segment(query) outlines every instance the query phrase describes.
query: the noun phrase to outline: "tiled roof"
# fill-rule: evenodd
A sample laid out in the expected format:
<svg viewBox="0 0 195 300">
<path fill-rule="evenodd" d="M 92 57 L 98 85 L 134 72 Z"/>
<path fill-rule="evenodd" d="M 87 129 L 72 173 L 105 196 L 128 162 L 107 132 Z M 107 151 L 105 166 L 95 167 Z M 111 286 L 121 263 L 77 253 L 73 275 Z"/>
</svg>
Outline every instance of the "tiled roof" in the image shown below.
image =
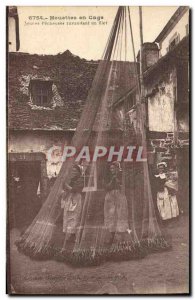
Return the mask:
<svg viewBox="0 0 195 300">
<path fill-rule="evenodd" d="M 9 129 L 22 130 L 74 130 L 76 127 L 85 103 L 86 98 L 94 77 L 98 65 L 98 61 L 88 61 L 72 54 L 68 50 L 63 53 L 55 55 L 42 55 L 22 53 L 9 53 L 8 60 L 8 123 Z M 52 108 L 36 107 L 31 101 L 29 93 L 29 84 L 32 79 L 50 80 L 53 82 L 52 89 L 53 96 L 52 100 L 53 105 Z M 134 64 L 130 73 L 130 78 L 134 77 Z M 136 84 L 132 78 L 132 85 Z"/>
</svg>

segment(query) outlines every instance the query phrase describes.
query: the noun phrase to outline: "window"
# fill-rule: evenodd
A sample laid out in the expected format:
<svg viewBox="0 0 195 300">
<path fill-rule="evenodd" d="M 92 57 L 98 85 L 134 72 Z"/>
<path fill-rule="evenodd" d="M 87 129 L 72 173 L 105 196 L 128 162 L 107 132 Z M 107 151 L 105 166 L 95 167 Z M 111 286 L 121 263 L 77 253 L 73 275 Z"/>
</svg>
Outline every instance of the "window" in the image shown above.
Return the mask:
<svg viewBox="0 0 195 300">
<path fill-rule="evenodd" d="M 186 35 L 190 34 L 189 33 L 189 24 L 186 24 L 185 27 L 186 31 Z"/>
<path fill-rule="evenodd" d="M 52 83 L 51 81 L 37 80 L 31 80 L 30 85 L 31 98 L 32 98 L 34 104 L 38 106 L 43 106 L 47 107 L 51 105 L 52 91 Z"/>
<path fill-rule="evenodd" d="M 171 39 L 170 38 L 168 50 L 170 51 L 171 50 L 179 43 L 180 39 L 180 35 L 177 33 L 175 33 Z"/>
</svg>

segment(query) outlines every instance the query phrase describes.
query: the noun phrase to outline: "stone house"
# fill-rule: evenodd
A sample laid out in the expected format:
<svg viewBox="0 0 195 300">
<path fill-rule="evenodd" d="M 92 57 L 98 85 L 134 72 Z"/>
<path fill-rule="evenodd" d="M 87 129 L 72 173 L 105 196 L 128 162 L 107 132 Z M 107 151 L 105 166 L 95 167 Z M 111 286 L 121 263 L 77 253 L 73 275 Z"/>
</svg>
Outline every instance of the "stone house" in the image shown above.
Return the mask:
<svg viewBox="0 0 195 300">
<path fill-rule="evenodd" d="M 42 55 L 23 53 L 17 51 L 16 44 L 12 40 L 10 51 L 7 58 L 8 66 L 8 90 L 7 105 L 8 127 L 7 131 L 8 135 L 8 198 L 13 197 L 18 199 L 9 202 L 15 203 L 20 202 L 18 206 L 18 214 L 32 218 L 36 213 L 45 199 L 61 167 L 62 162 L 59 160 L 58 153 L 53 153 L 52 159 L 48 159 L 48 154 L 53 147 L 59 148 L 63 149 L 64 146 L 69 145 L 78 123 L 80 117 L 99 62 L 86 60 L 74 55 L 69 51 L 55 55 Z M 124 76 L 129 76 L 129 80 L 130 86 L 124 86 L 123 81 L 123 77 L 119 78 L 114 69 L 111 76 L 113 84 L 118 87 L 110 86 L 110 94 L 115 87 L 117 97 L 121 97 L 123 92 L 127 92 L 129 88 L 135 86 L 135 64 L 130 62 L 126 63 L 121 62 L 121 68 Z M 11 23 L 9 29 L 13 27 L 12 15 L 10 15 Z M 25 210 L 22 212 L 21 207 Z M 15 15 L 17 11 L 15 8 Z"/>
<path fill-rule="evenodd" d="M 189 7 L 179 7 L 160 33 L 153 43 L 144 43 L 143 48 L 143 59 L 142 64 L 143 68 L 144 96 L 145 107 L 146 113 L 145 120 L 148 148 L 148 161 L 151 169 L 154 171 L 158 162 L 165 161 L 171 166 L 177 166 L 179 181 L 179 186 L 180 204 L 184 210 L 188 208 L 189 190 L 189 109 L 190 105 L 189 100 Z M 136 101 L 139 97 L 137 85 L 131 89 L 119 99 L 115 105 L 116 109 L 124 112 L 129 115 L 130 121 L 136 128 Z M 125 98 L 128 103 L 125 108 L 124 102 Z M 139 52 L 137 59 L 139 63 Z"/>
<path fill-rule="evenodd" d="M 8 95 L 7 99 L 8 133 L 8 197 L 19 199 L 18 212 L 14 215 L 25 216 L 29 218 L 33 218 L 48 194 L 50 188 L 61 167 L 61 162 L 58 158 L 58 154 L 54 155 L 52 160 L 48 160 L 47 154 L 53 146 L 62 148 L 66 145 L 69 145 L 76 128 L 98 65 L 98 61 L 89 61 L 82 59 L 68 51 L 54 55 L 39 55 L 18 52 L 19 46 L 19 31 L 17 27 L 13 39 L 17 37 L 17 42 L 9 41 L 11 47 L 8 56 Z M 181 198 L 188 198 L 189 168 L 189 94 L 189 81 L 188 77 L 189 67 L 188 61 L 189 53 L 189 34 L 188 30 L 189 22 L 189 10 L 185 7 L 180 7 L 173 16 L 153 43 L 145 43 L 143 47 L 143 61 L 145 94 L 146 118 L 149 163 L 152 169 L 161 160 L 166 159 L 177 164 L 181 191 Z M 121 63 L 123 76 L 129 76 L 129 80 L 124 80 L 113 70 L 114 86 L 110 86 L 110 90 L 115 89 L 117 97 L 114 102 L 118 115 L 122 116 L 125 108 L 132 124 L 136 124 L 136 100 L 137 96 L 135 63 Z M 11 22 L 9 27 L 18 26 L 17 10 L 13 9 L 8 18 Z M 128 109 L 124 107 L 124 100 L 128 96 Z M 129 82 L 128 86 L 124 86 L 122 82 Z"/>
</svg>

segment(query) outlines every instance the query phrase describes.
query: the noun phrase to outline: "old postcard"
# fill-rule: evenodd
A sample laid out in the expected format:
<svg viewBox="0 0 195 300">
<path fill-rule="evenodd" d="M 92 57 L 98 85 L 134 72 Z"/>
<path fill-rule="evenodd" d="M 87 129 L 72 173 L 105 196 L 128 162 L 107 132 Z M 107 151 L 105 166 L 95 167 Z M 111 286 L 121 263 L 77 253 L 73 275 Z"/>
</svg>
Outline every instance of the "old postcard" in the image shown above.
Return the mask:
<svg viewBox="0 0 195 300">
<path fill-rule="evenodd" d="M 8 6 L 7 11 L 7 187 L 8 192 L 7 207 L 7 293 L 14 295 L 152 295 L 190 294 L 189 261 L 189 153 L 190 143 L 189 139 L 190 65 L 189 56 L 190 10 L 187 6 L 95 7 Z"/>
</svg>

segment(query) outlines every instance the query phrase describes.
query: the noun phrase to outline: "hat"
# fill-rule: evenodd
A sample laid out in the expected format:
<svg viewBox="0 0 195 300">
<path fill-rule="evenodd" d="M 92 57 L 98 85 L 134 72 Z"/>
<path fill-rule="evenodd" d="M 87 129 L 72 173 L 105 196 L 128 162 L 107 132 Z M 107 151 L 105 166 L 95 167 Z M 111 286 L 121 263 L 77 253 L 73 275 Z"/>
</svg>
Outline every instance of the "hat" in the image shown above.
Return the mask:
<svg viewBox="0 0 195 300">
<path fill-rule="evenodd" d="M 112 165 L 116 167 L 121 171 L 122 170 L 121 167 L 120 162 L 116 161 L 113 161 L 110 166 L 112 166 Z"/>
</svg>

